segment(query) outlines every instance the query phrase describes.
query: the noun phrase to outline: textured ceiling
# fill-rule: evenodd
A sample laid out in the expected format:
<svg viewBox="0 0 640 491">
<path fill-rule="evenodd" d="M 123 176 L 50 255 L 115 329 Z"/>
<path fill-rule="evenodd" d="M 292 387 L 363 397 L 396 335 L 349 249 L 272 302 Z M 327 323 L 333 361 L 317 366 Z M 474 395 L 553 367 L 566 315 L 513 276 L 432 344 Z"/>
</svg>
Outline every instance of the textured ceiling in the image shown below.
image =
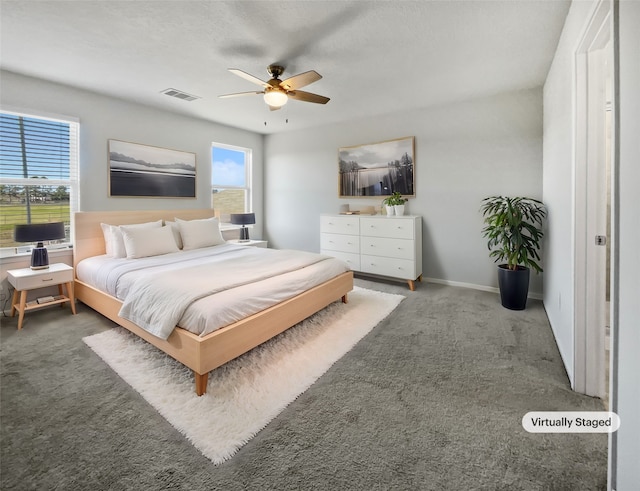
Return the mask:
<svg viewBox="0 0 640 491">
<path fill-rule="evenodd" d="M 262 133 L 280 132 L 395 112 L 540 86 L 545 80 L 570 3 L 566 0 L 349 1 L 12 1 L 2 0 L 0 66 L 4 69 L 49 80 Z M 302 89 L 332 98 L 326 106 L 290 100 L 281 111 L 270 112 L 259 95 L 219 100 L 221 94 L 257 90 L 261 88 L 226 71 L 235 67 L 267 81 L 267 65 L 277 62 L 287 67 L 282 78 L 313 69 L 325 78 Z M 172 87 L 202 98 L 191 102 L 171 98 L 159 92 Z"/>
</svg>

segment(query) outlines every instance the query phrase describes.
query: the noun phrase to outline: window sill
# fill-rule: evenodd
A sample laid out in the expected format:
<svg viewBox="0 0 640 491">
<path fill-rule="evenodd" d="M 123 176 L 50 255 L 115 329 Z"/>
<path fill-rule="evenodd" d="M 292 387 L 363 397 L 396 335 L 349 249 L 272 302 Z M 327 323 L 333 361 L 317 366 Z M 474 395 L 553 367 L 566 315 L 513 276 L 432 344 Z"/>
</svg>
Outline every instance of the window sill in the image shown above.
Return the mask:
<svg viewBox="0 0 640 491">
<path fill-rule="evenodd" d="M 19 252 L 17 253 L 15 248 L 5 248 L 0 250 L 0 264 L 8 264 L 22 262 L 31 257 L 31 249 L 27 252 Z M 73 249 L 71 244 L 67 244 L 65 245 L 59 245 L 55 248 L 51 247 L 47 247 L 48 254 L 49 258 L 64 257 L 73 256 Z"/>
</svg>

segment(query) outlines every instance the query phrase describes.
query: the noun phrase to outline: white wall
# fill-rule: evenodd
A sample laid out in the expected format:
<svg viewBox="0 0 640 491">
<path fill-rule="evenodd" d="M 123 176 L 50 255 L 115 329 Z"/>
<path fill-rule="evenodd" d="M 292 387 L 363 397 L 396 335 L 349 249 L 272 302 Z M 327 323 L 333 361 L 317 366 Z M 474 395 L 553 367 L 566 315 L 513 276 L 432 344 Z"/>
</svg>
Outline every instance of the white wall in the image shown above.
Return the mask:
<svg viewBox="0 0 640 491">
<path fill-rule="evenodd" d="M 542 197 L 542 89 L 533 89 L 488 98 L 322 127 L 308 130 L 265 136 L 265 217 L 268 240 L 276 247 L 319 251 L 319 214 L 337 213 L 341 204 L 348 203 L 353 206 L 371 204 L 380 207 L 381 199 L 338 199 L 338 148 L 410 136 L 415 136 L 415 182 L 416 196 L 407 203 L 407 213 L 423 216 L 423 260 L 425 277 L 497 288 L 496 266 L 489 257 L 486 242 L 481 235 L 483 224 L 479 210 L 482 198 L 496 194 Z M 542 283 L 540 275 L 532 275 L 531 291 L 540 293 Z"/>
<path fill-rule="evenodd" d="M 614 294 L 617 298 L 614 359 L 618 363 L 614 368 L 614 382 L 612 407 L 621 417 L 621 427 L 612 440 L 612 469 L 614 476 L 613 486 L 618 491 L 636 490 L 640 482 L 640 284 L 640 185 L 640 32 L 640 2 L 621 1 L 615 5 L 619 8 L 618 22 L 614 30 L 619 36 L 619 80 L 618 101 L 619 121 L 618 131 L 619 151 L 618 167 L 619 175 L 618 186 L 619 212 L 618 223 L 619 231 L 617 251 L 618 269 L 618 281 L 613 283 Z"/>
<path fill-rule="evenodd" d="M 581 1 L 572 3 L 543 91 L 544 108 L 543 199 L 548 208 L 548 232 L 545 238 L 545 251 L 544 300 L 545 308 L 569 377 L 573 385 L 574 353 L 574 288 L 573 223 L 574 197 L 572 168 L 574 133 L 573 119 L 574 79 L 574 53 L 595 1 Z"/>
<path fill-rule="evenodd" d="M 254 174 L 253 181 L 255 186 L 254 203 L 257 224 L 251 234 L 257 238 L 262 235 L 262 217 L 263 141 L 262 136 L 254 133 L 172 113 L 58 84 L 5 71 L 0 71 L 1 88 L 0 104 L 14 108 L 72 116 L 80 119 L 80 211 L 146 209 L 190 209 L 211 207 L 211 161 L 210 150 L 212 142 L 224 143 L 253 149 Z M 174 149 L 196 153 L 197 168 L 196 199 L 172 198 L 168 199 L 109 197 L 107 152 L 109 139 L 114 139 Z M 185 104 L 204 103 L 200 101 L 190 102 L 178 101 Z M 157 97 L 167 97 L 159 93 Z"/>
</svg>

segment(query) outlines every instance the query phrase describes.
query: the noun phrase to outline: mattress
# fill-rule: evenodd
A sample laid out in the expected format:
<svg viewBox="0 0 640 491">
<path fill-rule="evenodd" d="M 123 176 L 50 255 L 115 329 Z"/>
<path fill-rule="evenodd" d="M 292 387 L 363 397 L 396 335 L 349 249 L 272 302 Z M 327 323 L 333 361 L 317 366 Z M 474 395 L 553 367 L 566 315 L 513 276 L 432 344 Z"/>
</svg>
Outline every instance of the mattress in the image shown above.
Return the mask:
<svg viewBox="0 0 640 491">
<path fill-rule="evenodd" d="M 250 281 L 235 285 L 231 277 L 228 283 L 233 286 L 195 300 L 184 310 L 177 325 L 201 337 L 295 296 L 349 270 L 344 262 L 328 256 L 315 255 L 314 262 L 301 268 L 267 276 L 263 275 L 255 281 Z M 136 291 L 136 285 L 151 278 L 159 278 L 163 275 L 172 275 L 205 265 L 216 270 L 216 265 L 220 265 L 219 271 L 233 271 L 233 265 L 259 260 L 272 263 L 276 256 L 300 254 L 300 251 L 285 251 L 228 244 L 137 259 L 112 258 L 105 255 L 84 259 L 76 267 L 77 279 L 124 302 L 131 291 Z"/>
</svg>

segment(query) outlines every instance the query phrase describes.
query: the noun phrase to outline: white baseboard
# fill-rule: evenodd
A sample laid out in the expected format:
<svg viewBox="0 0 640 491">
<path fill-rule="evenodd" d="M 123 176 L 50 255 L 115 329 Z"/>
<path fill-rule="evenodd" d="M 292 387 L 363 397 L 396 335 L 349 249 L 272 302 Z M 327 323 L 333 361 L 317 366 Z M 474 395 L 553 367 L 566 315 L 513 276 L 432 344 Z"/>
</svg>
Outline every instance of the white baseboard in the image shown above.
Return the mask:
<svg viewBox="0 0 640 491">
<path fill-rule="evenodd" d="M 463 282 L 459 282 L 434 278 L 423 278 L 426 282 L 458 287 L 466 288 L 490 292 L 495 293 L 499 293 L 499 289 L 496 287 L 492 287 L 481 285 L 474 284 Z M 542 300 L 543 298 L 542 294 L 529 292 L 528 297 L 529 298 L 538 300 Z"/>
</svg>

